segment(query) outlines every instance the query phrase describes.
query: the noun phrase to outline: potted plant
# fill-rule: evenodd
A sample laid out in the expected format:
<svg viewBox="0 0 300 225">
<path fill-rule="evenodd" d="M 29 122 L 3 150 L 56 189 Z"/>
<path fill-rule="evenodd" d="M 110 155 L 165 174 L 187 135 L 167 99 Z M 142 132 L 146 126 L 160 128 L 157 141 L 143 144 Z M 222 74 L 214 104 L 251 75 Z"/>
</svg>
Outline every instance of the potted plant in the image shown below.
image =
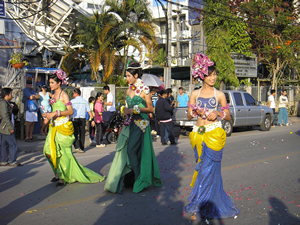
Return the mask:
<svg viewBox="0 0 300 225">
<path fill-rule="evenodd" d="M 23 56 L 22 52 L 16 52 L 11 54 L 11 60 L 10 58 L 9 63 L 11 63 L 14 68 L 19 69 L 23 67 L 25 64 L 25 66 L 28 65 L 28 62 L 24 60 L 24 56 Z"/>
</svg>

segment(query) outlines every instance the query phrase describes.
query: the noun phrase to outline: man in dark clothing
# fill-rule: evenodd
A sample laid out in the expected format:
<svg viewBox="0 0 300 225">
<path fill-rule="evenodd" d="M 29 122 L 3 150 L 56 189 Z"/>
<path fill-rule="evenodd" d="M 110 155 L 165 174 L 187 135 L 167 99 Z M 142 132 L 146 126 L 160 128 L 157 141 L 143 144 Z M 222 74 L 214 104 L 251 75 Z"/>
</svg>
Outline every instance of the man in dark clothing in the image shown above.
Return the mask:
<svg viewBox="0 0 300 225">
<path fill-rule="evenodd" d="M 167 99 L 170 105 L 174 102 L 175 102 L 175 100 L 173 96 L 172 95 L 172 90 L 173 89 L 170 88 L 166 89 L 167 93 Z M 175 106 L 175 103 L 174 104 Z"/>
<path fill-rule="evenodd" d="M 171 145 L 175 145 L 177 144 L 175 141 L 175 136 L 173 126 L 172 117 L 174 106 L 174 102 L 171 106 L 166 98 L 167 98 L 167 92 L 163 89 L 160 94 L 161 96 L 156 103 L 155 111 L 157 120 L 158 120 L 160 125 L 160 129 L 161 141 L 162 145 L 166 145 L 167 144 L 164 138 L 165 136 L 165 129 L 166 129 L 169 135 L 169 139 L 171 143 Z"/>
<path fill-rule="evenodd" d="M 14 122 L 12 113 L 13 109 L 10 103 L 10 102 L 12 98 L 12 89 L 10 88 L 4 88 L 1 90 L 0 109 L 0 161 L 0 165 L 3 166 L 9 165 L 10 166 L 22 166 L 22 164 L 16 161 L 17 157 L 17 145 L 16 141 L 15 134 Z M 9 152 L 9 158 L 7 154 L 7 153 Z"/>
</svg>

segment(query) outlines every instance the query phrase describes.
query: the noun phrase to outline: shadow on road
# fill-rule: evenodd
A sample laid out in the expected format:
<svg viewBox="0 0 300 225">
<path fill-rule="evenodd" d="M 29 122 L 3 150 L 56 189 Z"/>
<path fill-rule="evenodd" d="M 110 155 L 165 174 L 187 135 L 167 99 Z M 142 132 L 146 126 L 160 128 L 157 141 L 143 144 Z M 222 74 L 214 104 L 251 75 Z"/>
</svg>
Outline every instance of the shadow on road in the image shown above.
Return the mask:
<svg viewBox="0 0 300 225">
<path fill-rule="evenodd" d="M 20 196 L 8 196 L 6 197 L 15 199 L 5 206 L 1 208 L 0 215 L 0 224 L 7 224 L 28 210 L 32 210 L 32 208 L 42 201 L 55 193 L 58 189 L 51 184 L 43 187 L 28 194 L 21 193 Z M 26 179 L 34 176 L 39 172 L 30 172 L 34 169 L 38 168 L 46 163 L 46 160 L 44 160 L 39 163 L 27 163 L 22 167 L 16 167 L 8 169 L 0 173 L 0 192 L 4 192 L 4 191 L 14 187 L 14 186 L 21 185 L 21 182 Z M 22 162 L 28 160 L 33 156 L 29 155 L 22 158 Z M 45 157 L 43 155 L 35 157 L 35 160 L 40 160 Z"/>
<path fill-rule="evenodd" d="M 181 173 L 183 169 L 182 165 L 184 158 L 177 152 L 179 151 L 178 146 L 170 146 L 172 145 L 166 147 L 164 151 L 161 152 L 156 156 L 160 171 L 162 182 L 162 187 L 157 187 L 151 186 L 139 193 L 133 193 L 131 188 L 124 188 L 121 194 L 113 194 L 106 191 L 106 195 L 96 200 L 100 207 L 106 207 L 104 212 L 94 224 L 189 224 L 189 217 L 183 217 L 184 201 L 178 201 L 179 195 L 185 200 L 188 196 L 179 189 L 180 185 L 179 173 Z"/>
<path fill-rule="evenodd" d="M 269 202 L 272 208 L 272 210 L 269 214 L 270 220 L 270 225 L 279 224 L 284 224 L 295 225 L 300 224 L 300 219 L 297 218 L 289 213 L 287 209 L 288 208 L 285 204 L 275 197 L 271 197 L 269 200 Z"/>
</svg>

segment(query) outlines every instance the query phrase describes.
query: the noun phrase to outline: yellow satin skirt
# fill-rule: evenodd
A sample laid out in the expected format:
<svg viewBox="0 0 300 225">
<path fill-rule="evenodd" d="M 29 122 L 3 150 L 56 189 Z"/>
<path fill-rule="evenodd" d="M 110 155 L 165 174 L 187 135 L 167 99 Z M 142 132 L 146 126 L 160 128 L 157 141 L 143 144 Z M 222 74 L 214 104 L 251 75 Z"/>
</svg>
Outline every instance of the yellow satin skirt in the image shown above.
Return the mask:
<svg viewBox="0 0 300 225">
<path fill-rule="evenodd" d="M 190 142 L 193 148 L 197 151 L 198 155 L 197 164 L 201 161 L 202 147 L 203 142 L 210 148 L 215 151 L 219 151 L 224 148 L 226 141 L 226 134 L 223 128 L 218 127 L 214 129 L 203 134 L 199 134 L 198 132 L 194 131 L 195 129 L 189 134 Z M 197 177 L 198 173 L 199 172 L 195 170 L 193 176 L 192 182 L 191 182 L 190 186 L 193 187 Z"/>
</svg>

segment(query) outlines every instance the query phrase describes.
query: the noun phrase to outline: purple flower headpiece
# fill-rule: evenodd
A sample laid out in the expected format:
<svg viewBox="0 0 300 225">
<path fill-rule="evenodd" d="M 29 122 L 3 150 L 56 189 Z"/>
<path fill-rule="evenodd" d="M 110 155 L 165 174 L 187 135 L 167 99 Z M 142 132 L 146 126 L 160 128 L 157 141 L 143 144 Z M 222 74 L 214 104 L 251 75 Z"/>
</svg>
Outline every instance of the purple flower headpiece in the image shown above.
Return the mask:
<svg viewBox="0 0 300 225">
<path fill-rule="evenodd" d="M 201 53 L 196 53 L 196 54 L 193 60 L 192 72 L 192 76 L 195 78 L 199 77 L 200 78 L 203 80 L 204 80 L 204 75 L 208 75 L 208 67 L 214 65 L 214 62 L 210 61 L 210 59 L 205 55 Z"/>
<path fill-rule="evenodd" d="M 67 78 L 67 74 L 61 69 L 60 69 L 56 71 L 52 74 L 54 74 L 55 73 L 57 76 L 62 82 L 62 84 L 68 85 L 68 79 L 70 78 Z"/>
</svg>

